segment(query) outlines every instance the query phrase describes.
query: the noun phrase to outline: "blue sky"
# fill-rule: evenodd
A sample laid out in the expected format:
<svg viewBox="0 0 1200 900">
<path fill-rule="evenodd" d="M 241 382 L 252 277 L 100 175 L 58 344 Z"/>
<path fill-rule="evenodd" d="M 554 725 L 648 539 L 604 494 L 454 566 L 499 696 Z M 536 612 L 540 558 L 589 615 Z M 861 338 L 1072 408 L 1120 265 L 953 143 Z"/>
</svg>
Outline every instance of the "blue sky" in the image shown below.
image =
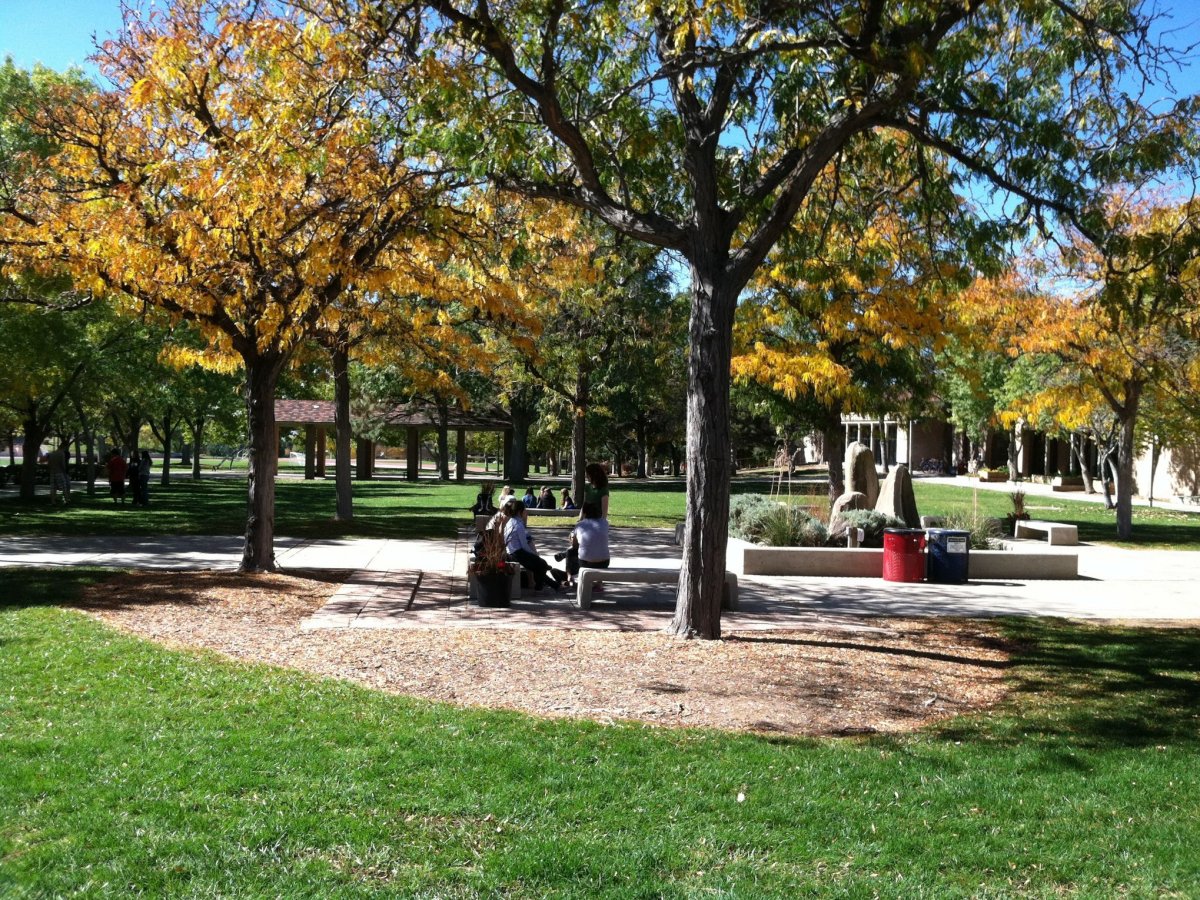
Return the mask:
<svg viewBox="0 0 1200 900">
<path fill-rule="evenodd" d="M 119 0 L 0 0 L 0 58 L 11 55 L 18 67 L 29 68 L 37 61 L 58 71 L 72 65 L 79 65 L 89 69 L 87 58 L 93 50 L 93 34 L 101 39 L 120 29 Z M 1158 7 L 1174 17 L 1173 27 L 1182 28 L 1182 42 L 1200 43 L 1200 6 L 1193 0 L 1162 0 Z M 1200 61 L 1196 61 L 1175 85 L 1180 94 L 1200 92 Z"/>
<path fill-rule="evenodd" d="M 0 0 L 0 59 L 11 55 L 18 67 L 27 68 L 38 62 L 59 71 L 75 64 L 94 72 L 86 60 L 93 50 L 93 35 L 101 40 L 120 29 L 119 0 Z M 1181 29 L 1177 43 L 1200 43 L 1200 6 L 1193 0 L 1163 0 L 1157 5 L 1173 17 L 1172 27 Z M 1176 91 L 1182 95 L 1200 92 L 1200 60 L 1196 60 L 1184 74 L 1174 80 Z"/>
<path fill-rule="evenodd" d="M 92 36 L 96 32 L 101 39 L 121 28 L 118 0 L 0 0 L 0 58 L 10 55 L 18 66 L 28 69 L 38 62 L 60 71 L 72 65 L 84 66 L 93 49 Z"/>
</svg>

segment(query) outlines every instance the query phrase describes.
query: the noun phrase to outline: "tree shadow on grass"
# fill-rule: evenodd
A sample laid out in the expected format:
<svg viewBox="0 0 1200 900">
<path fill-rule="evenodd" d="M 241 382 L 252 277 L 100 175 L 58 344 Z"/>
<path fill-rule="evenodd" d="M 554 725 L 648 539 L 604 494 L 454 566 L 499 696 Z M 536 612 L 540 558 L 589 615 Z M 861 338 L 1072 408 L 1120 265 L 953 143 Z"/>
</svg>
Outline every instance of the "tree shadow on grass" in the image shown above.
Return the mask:
<svg viewBox="0 0 1200 900">
<path fill-rule="evenodd" d="M 71 567 L 73 568 L 0 568 L 0 610 L 45 606 L 71 605 L 78 602 L 83 591 L 86 587 L 111 577 L 116 573 L 110 570 Z"/>
<path fill-rule="evenodd" d="M 1020 649 L 1014 656 L 1009 678 L 1020 721 L 1014 728 L 988 735 L 988 739 L 1020 743 L 1035 740 L 1061 741 L 1076 747 L 1096 749 L 1124 747 L 1175 746 L 1200 747 L 1196 713 L 1200 706 L 1200 628 L 1139 628 L 1083 625 L 1050 620 L 1022 620 L 1007 621 L 1007 630 Z M 977 740 L 982 734 L 971 722 L 953 723 L 938 730 L 941 735 L 958 740 Z"/>
<path fill-rule="evenodd" d="M 57 606 L 85 609 L 108 609 L 164 603 L 209 603 L 206 593 L 214 586 L 241 585 L 267 597 L 294 591 L 287 578 L 298 578 L 330 584 L 342 584 L 349 574 L 348 570 L 294 568 L 267 575 L 248 575 L 223 571 L 156 571 L 132 573 L 113 570 L 72 568 L 0 568 L 0 609 Z M 97 583 L 111 582 L 115 585 L 133 579 L 137 588 L 94 592 L 85 599 L 84 592 Z"/>
<path fill-rule="evenodd" d="M 993 659 L 909 648 L 862 640 L 814 640 L 780 636 L 743 633 L 726 638 L 726 642 L 761 643 L 843 649 L 852 651 L 876 653 L 889 656 L 898 656 L 921 660 L 935 661 L 997 669 L 1007 669 L 1013 664 L 1007 659 Z"/>
</svg>

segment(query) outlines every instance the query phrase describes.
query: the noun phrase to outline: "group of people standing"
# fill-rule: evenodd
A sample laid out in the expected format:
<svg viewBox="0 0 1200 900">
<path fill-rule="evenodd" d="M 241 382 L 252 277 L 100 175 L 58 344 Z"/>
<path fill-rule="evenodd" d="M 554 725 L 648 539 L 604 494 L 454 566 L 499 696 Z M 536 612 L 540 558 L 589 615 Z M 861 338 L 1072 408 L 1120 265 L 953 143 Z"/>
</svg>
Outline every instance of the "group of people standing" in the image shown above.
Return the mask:
<svg viewBox="0 0 1200 900">
<path fill-rule="evenodd" d="M 135 452 L 126 460 L 119 449 L 113 448 L 106 462 L 106 472 L 109 483 L 111 496 L 115 503 L 126 504 L 126 482 L 132 497 L 132 506 L 149 506 L 148 489 L 152 466 L 152 459 L 148 451 L 142 449 L 140 456 Z"/>
<path fill-rule="evenodd" d="M 492 486 L 485 484 L 471 510 L 477 515 L 494 514 L 487 528 L 502 528 L 508 559 L 519 564 L 533 575 L 535 589 L 541 589 L 551 585 L 558 591 L 574 586 L 574 580 L 581 567 L 607 568 L 610 562 L 608 517 L 609 501 L 608 478 L 603 466 L 592 462 L 585 469 L 586 483 L 578 521 L 571 534 L 569 548 L 555 555 L 555 561 L 566 560 L 566 571 L 555 568 L 537 553 L 527 527 L 527 510 L 531 508 L 555 509 L 554 494 L 548 486 L 543 489 L 540 499 L 535 498 L 530 487 L 524 498 L 518 499 L 511 487 L 506 486 L 502 491 L 498 510 L 492 503 Z M 562 510 L 572 510 L 576 508 L 568 488 L 562 490 Z"/>
</svg>

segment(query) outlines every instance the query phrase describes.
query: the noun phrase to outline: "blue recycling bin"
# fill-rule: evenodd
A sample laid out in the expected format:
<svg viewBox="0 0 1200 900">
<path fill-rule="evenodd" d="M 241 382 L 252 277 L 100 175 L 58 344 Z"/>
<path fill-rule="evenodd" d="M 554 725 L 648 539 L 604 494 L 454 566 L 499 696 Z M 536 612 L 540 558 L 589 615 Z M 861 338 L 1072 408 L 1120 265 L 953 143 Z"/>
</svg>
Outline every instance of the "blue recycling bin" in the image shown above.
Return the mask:
<svg viewBox="0 0 1200 900">
<path fill-rule="evenodd" d="M 960 530 L 940 529 L 927 529 L 927 563 L 926 578 L 929 583 L 958 584 L 967 582 L 969 561 L 969 532 Z"/>
</svg>

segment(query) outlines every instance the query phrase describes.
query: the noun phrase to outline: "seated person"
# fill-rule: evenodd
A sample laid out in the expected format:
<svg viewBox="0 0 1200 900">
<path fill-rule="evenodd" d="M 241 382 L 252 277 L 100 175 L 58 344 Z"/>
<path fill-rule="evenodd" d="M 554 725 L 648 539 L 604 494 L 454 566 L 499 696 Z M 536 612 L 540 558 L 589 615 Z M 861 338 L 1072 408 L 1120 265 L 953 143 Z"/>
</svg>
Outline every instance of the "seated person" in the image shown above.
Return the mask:
<svg viewBox="0 0 1200 900">
<path fill-rule="evenodd" d="M 576 505 L 571 494 L 569 487 L 564 487 L 562 491 L 560 504 L 562 509 L 567 510 L 572 510 L 576 509 Z"/>
<path fill-rule="evenodd" d="M 556 500 L 550 487 L 548 485 L 543 487 L 538 500 L 538 509 L 556 509 Z"/>
<path fill-rule="evenodd" d="M 521 500 L 526 509 L 533 508 L 537 508 L 537 500 L 533 492 L 532 487 L 527 487 L 526 491 Z"/>
<path fill-rule="evenodd" d="M 572 532 L 571 540 L 572 552 L 568 553 L 567 570 L 573 582 L 581 567 L 596 568 L 608 568 L 610 563 L 609 538 L 609 522 L 601 516 L 600 507 L 594 503 L 584 503 L 581 516 Z"/>
<path fill-rule="evenodd" d="M 470 509 L 473 515 L 490 515 L 496 512 L 497 508 L 493 502 L 493 486 L 489 483 L 485 483 L 481 488 L 473 506 Z"/>
<path fill-rule="evenodd" d="M 526 508 L 523 502 L 513 499 L 505 503 L 500 515 L 508 515 L 508 520 L 504 527 L 504 534 L 508 558 L 534 574 L 534 588 L 539 590 L 547 586 L 547 576 L 552 580 L 555 591 L 562 591 L 567 575 L 560 570 L 554 569 L 535 552 L 528 536 L 526 525 Z"/>
</svg>

